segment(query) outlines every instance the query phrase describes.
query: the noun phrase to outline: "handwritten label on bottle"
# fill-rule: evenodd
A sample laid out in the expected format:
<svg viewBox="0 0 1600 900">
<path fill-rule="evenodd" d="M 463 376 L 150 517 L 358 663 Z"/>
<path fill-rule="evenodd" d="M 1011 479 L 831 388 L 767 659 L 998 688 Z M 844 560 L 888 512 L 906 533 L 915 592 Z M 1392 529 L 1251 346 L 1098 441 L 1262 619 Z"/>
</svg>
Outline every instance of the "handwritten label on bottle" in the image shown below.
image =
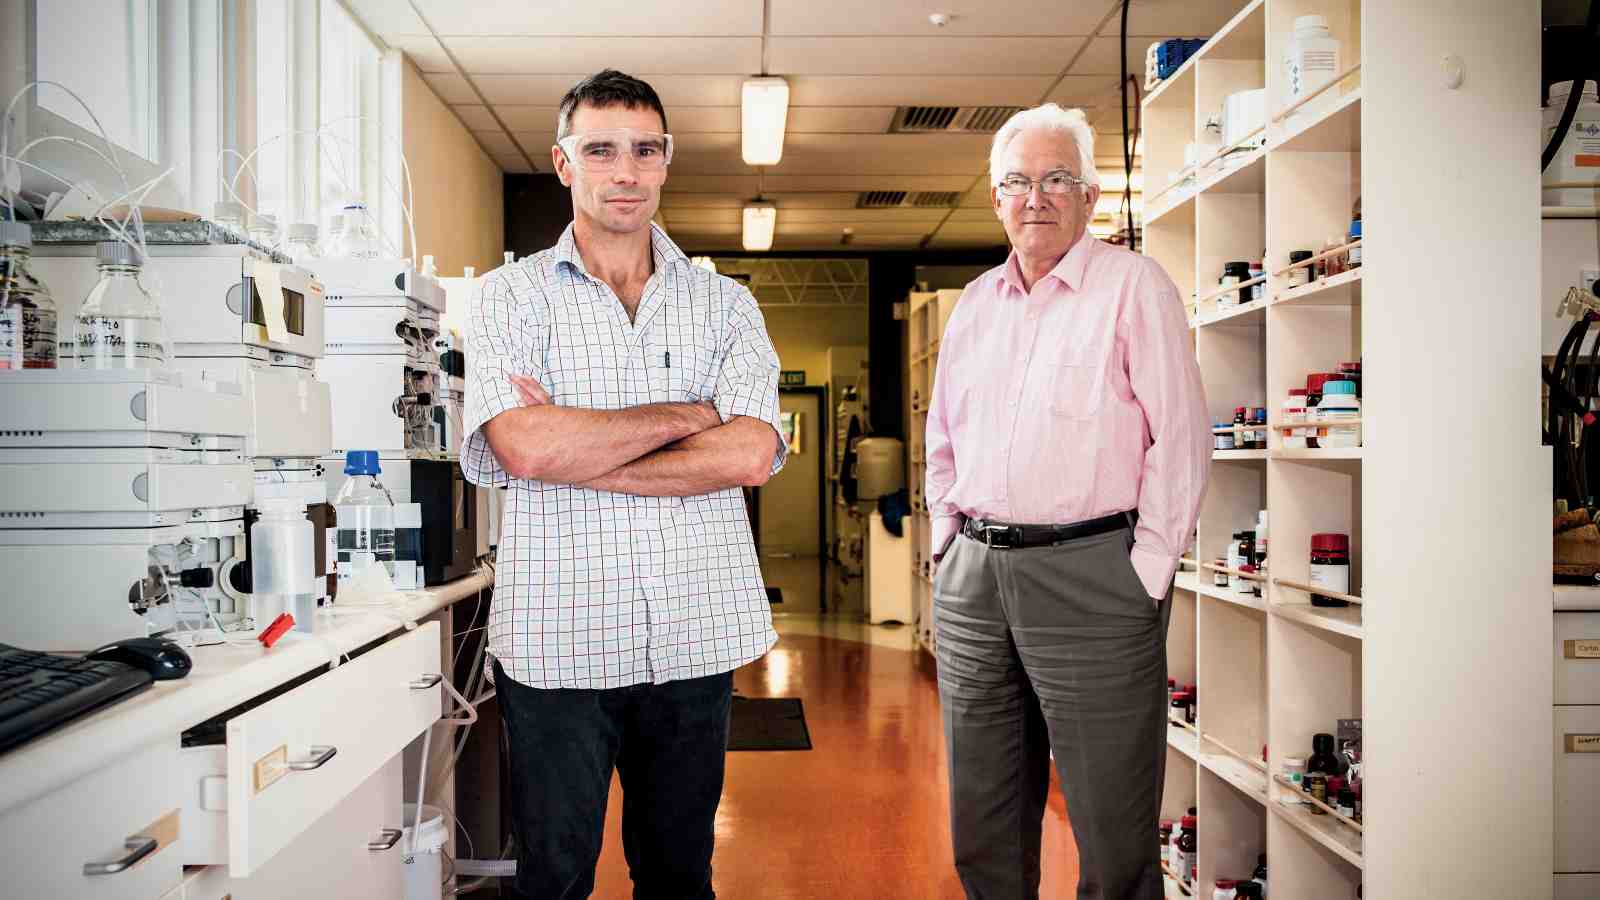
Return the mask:
<svg viewBox="0 0 1600 900">
<path fill-rule="evenodd" d="M 1565 743 L 1567 753 L 1600 753 L 1600 734 L 1566 734 Z"/>
<path fill-rule="evenodd" d="M 1600 639 L 1578 639 L 1564 641 L 1564 655 L 1565 659 L 1581 660 L 1600 659 Z"/>
</svg>

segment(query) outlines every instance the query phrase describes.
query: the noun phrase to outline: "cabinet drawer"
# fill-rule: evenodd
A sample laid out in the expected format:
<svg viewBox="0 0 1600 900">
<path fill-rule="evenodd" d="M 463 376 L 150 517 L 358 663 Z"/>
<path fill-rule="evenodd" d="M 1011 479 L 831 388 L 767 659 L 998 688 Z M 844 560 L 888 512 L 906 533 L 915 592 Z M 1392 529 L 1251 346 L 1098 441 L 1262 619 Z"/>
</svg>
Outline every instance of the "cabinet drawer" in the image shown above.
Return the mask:
<svg viewBox="0 0 1600 900">
<path fill-rule="evenodd" d="M 1600 612 L 1556 612 L 1554 616 L 1554 704 L 1559 705 L 1600 705 Z"/>
<path fill-rule="evenodd" d="M 278 855 L 248 878 L 231 878 L 226 866 L 205 867 L 189 885 L 184 900 L 284 900 L 288 898 L 328 897 L 343 900 L 390 900 L 404 896 L 404 841 L 384 847 L 384 829 L 402 829 L 402 760 L 399 754 L 383 765 L 312 826 L 293 838 Z"/>
<path fill-rule="evenodd" d="M 1563 706 L 1554 708 L 1554 756 L 1555 872 L 1600 872 L 1600 830 L 1594 826 L 1600 811 L 1600 706 Z"/>
<path fill-rule="evenodd" d="M 1555 875 L 1553 900 L 1592 900 L 1600 896 L 1600 874 L 1568 874 L 1570 875 Z"/>
<path fill-rule="evenodd" d="M 438 624 L 432 621 L 235 718 L 227 723 L 227 821 L 230 875 L 237 878 L 248 877 L 381 768 L 441 715 L 441 686 L 416 687 L 418 680 L 442 670 Z"/>
<path fill-rule="evenodd" d="M 170 744 L 151 745 L 50 794 L 0 815 L 0 872 L 5 873 L 0 893 L 8 897 L 139 900 L 158 900 L 181 883 L 181 865 L 179 855 L 178 744 L 175 738 Z M 102 864 L 102 874 L 85 874 L 87 864 Z"/>
</svg>

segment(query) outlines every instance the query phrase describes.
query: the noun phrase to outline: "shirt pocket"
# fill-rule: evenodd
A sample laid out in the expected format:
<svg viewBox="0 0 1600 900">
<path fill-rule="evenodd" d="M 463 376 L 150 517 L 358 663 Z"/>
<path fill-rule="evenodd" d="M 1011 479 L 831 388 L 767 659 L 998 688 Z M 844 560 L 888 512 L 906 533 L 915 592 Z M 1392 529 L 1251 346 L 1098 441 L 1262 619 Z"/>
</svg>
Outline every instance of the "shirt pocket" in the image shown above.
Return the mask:
<svg viewBox="0 0 1600 900">
<path fill-rule="evenodd" d="M 1106 388 L 1105 364 L 1098 354 L 1066 354 L 1052 365 L 1052 377 L 1050 381 L 1049 408 L 1054 415 L 1066 418 L 1085 418 L 1095 415 L 1102 405 Z"/>
</svg>

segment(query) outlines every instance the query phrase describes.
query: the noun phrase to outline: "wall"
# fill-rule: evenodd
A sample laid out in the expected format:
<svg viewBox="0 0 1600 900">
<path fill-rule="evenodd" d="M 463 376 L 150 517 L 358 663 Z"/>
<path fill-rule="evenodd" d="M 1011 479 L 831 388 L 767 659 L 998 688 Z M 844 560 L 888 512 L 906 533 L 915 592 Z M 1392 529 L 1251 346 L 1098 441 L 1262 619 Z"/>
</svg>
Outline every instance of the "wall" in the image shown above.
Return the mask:
<svg viewBox="0 0 1600 900">
<path fill-rule="evenodd" d="M 431 90 L 408 59 L 402 67 L 402 129 L 404 150 L 412 177 L 417 245 L 423 254 L 433 254 L 438 272 L 448 276 L 460 275 L 464 266 L 473 266 L 481 273 L 500 264 L 505 243 L 504 177 L 500 168 L 478 145 L 470 133 Z"/>
<path fill-rule="evenodd" d="M 866 345 L 868 338 L 868 310 L 866 306 L 832 308 L 763 306 L 761 310 L 783 370 L 805 370 L 807 385 L 825 385 L 828 351 L 829 346 Z"/>
</svg>

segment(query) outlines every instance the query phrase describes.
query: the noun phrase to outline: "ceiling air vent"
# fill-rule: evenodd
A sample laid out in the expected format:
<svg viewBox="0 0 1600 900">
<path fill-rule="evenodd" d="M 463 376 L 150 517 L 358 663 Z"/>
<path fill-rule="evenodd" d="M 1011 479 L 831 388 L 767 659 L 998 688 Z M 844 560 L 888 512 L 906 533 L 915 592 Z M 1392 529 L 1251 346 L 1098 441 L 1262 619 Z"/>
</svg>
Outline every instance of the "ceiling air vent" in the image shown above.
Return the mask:
<svg viewBox="0 0 1600 900">
<path fill-rule="evenodd" d="M 925 133 L 936 132 L 959 133 L 994 133 L 1014 114 L 1022 107 L 1008 106 L 955 107 L 913 106 L 897 108 L 889 130 L 890 133 Z"/>
<path fill-rule="evenodd" d="M 869 191 L 859 194 L 856 206 L 861 209 L 872 209 L 895 208 L 904 205 L 908 193 L 904 191 Z"/>
<path fill-rule="evenodd" d="M 918 208 L 948 208 L 956 206 L 961 196 L 961 192 L 919 192 L 912 195 L 907 205 Z"/>
</svg>

